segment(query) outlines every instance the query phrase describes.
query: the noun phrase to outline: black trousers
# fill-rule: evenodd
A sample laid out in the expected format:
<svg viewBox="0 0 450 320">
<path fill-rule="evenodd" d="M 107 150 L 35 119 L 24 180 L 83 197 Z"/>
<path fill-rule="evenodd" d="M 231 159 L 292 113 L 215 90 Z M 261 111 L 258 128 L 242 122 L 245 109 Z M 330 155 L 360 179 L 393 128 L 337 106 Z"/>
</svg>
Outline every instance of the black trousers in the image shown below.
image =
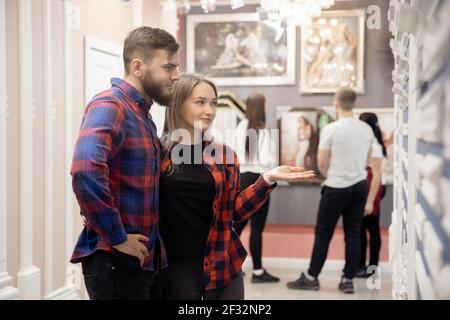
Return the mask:
<svg viewBox="0 0 450 320">
<path fill-rule="evenodd" d="M 262 269 L 262 234 L 264 230 L 269 209 L 270 197 L 263 206 L 256 212 L 254 214 L 250 220 L 251 221 L 250 240 L 250 251 L 252 258 L 253 270 Z M 241 184 L 244 189 L 254 183 L 260 176 L 260 174 L 250 172 L 246 172 L 241 174 Z M 248 223 L 248 220 L 240 223 L 234 224 L 235 230 L 240 237 L 242 231 Z"/>
<path fill-rule="evenodd" d="M 361 245 L 361 251 L 359 263 L 359 268 L 361 269 L 366 268 L 366 261 L 367 239 L 367 230 L 370 237 L 369 247 L 370 251 L 369 258 L 369 266 L 377 266 L 379 262 L 379 256 L 381 245 L 380 225 L 379 224 L 380 215 L 379 214 L 375 215 L 371 215 L 364 217 L 362 222 Z"/>
<path fill-rule="evenodd" d="M 230 284 L 222 288 L 211 290 L 204 290 L 203 273 L 203 260 L 196 261 L 174 261 L 170 262 L 168 267 L 162 271 L 162 281 L 164 289 L 164 299 L 173 300 L 244 300 L 244 285 L 242 271 L 234 278 Z"/>
<path fill-rule="evenodd" d="M 139 269 L 125 261 L 121 257 L 107 251 L 99 250 L 94 253 L 82 259 L 82 270 L 87 291 L 91 300 L 149 300 L 153 298 L 158 298 L 158 292 L 154 290 L 158 280 L 157 273 Z"/>
<path fill-rule="evenodd" d="M 346 188 L 333 188 L 325 186 L 322 189 L 322 196 L 320 201 L 316 227 L 315 230 L 315 240 L 310 265 L 308 272 L 312 276 L 316 277 L 320 274 L 326 259 L 330 242 L 332 238 L 338 219 L 342 214 L 345 237 L 345 259 L 344 276 L 349 279 L 353 278 L 359 262 L 360 252 L 360 242 L 361 226 L 367 194 L 366 180 Z"/>
</svg>

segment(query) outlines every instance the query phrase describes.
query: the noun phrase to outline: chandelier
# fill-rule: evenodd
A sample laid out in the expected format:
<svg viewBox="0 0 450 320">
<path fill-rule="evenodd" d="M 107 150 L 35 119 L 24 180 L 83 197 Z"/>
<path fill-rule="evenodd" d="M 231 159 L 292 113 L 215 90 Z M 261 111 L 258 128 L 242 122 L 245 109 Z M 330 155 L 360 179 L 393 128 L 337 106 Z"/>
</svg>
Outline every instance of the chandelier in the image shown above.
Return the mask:
<svg viewBox="0 0 450 320">
<path fill-rule="evenodd" d="M 286 24 L 305 25 L 309 25 L 314 17 L 320 16 L 323 9 L 327 9 L 333 5 L 335 1 L 333 0 L 260 0 L 260 6 L 257 10 L 261 20 L 276 20 L 281 21 Z M 200 0 L 199 2 L 200 6 L 205 13 L 213 12 L 216 8 L 217 0 Z M 191 8 L 191 1 L 187 0 L 176 0 L 177 7 L 180 14 L 187 14 Z M 236 9 L 245 6 L 245 0 L 230 0 L 231 9 Z"/>
<path fill-rule="evenodd" d="M 322 9 L 327 9 L 334 4 L 334 0 L 261 0 L 258 10 L 260 16 L 270 20 L 280 20 L 288 24 L 301 25 L 307 25 L 311 24 L 313 18 L 321 15 Z"/>
</svg>

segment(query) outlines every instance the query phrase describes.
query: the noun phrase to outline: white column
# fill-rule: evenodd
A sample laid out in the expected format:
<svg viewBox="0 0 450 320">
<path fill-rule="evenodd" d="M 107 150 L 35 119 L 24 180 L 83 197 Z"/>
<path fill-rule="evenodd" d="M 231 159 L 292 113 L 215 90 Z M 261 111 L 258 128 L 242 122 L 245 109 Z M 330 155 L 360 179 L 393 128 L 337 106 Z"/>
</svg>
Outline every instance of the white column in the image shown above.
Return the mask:
<svg viewBox="0 0 450 320">
<path fill-rule="evenodd" d="M 143 10 L 144 0 L 135 0 L 133 1 L 132 12 L 132 27 L 135 28 L 139 27 L 143 25 Z"/>
<path fill-rule="evenodd" d="M 44 283 L 44 294 L 46 299 L 50 297 L 53 289 L 53 198 L 53 123 L 55 111 L 53 93 L 53 70 L 52 66 L 53 62 L 52 55 L 52 0 L 46 0 L 43 2 L 44 10 L 44 75 L 45 107 L 45 131 L 44 154 L 44 159 L 45 163 L 44 174 L 45 179 L 44 184 L 44 209 L 45 215 L 44 222 L 45 233 L 44 237 L 45 259 L 44 264 L 45 268 Z"/>
<path fill-rule="evenodd" d="M 37 267 L 33 265 L 33 155 L 33 115 L 34 111 L 33 100 L 33 95 L 32 70 L 33 66 L 32 57 L 32 4 L 31 0 L 19 0 L 19 63 L 20 97 L 20 193 L 20 269 L 17 278 L 17 283 L 19 291 L 19 297 L 22 299 L 40 299 L 40 271 Z"/>
<path fill-rule="evenodd" d="M 0 300 L 13 299 L 18 297 L 18 290 L 10 286 L 12 278 L 7 271 L 7 186 L 7 102 L 7 94 L 6 63 L 6 15 L 5 0 L 0 0 L 0 69 L 3 70 L 0 74 L 0 161 Z"/>
<path fill-rule="evenodd" d="M 80 11 L 78 7 L 73 4 L 71 0 L 64 0 L 64 76 L 65 116 L 65 176 L 66 174 L 65 184 L 65 253 L 64 257 L 66 269 L 65 273 L 66 277 L 64 292 L 60 297 L 64 296 L 64 299 L 75 299 L 79 297 L 76 291 L 76 284 L 79 276 L 78 267 L 70 263 L 70 258 L 74 248 L 73 240 L 74 216 L 74 198 L 71 181 L 70 171 L 73 152 L 74 139 L 73 138 L 74 133 L 73 128 L 74 128 L 73 85 L 73 37 L 72 33 L 74 28 L 78 27 Z"/>
</svg>

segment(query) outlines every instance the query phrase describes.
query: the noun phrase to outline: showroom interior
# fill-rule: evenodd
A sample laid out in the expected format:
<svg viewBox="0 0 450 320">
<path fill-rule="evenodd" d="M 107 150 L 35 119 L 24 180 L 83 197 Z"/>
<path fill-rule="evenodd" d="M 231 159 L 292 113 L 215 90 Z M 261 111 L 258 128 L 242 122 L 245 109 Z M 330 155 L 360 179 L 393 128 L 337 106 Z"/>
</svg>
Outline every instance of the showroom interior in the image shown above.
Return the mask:
<svg viewBox="0 0 450 320">
<path fill-rule="evenodd" d="M 340 220 L 331 241 L 321 280 L 321 290 L 316 292 L 289 290 L 286 285 L 308 267 L 314 241 L 315 227 L 323 179 L 298 183 L 280 183 L 271 195 L 270 206 L 263 237 L 263 261 L 265 268 L 280 278 L 280 282 L 259 284 L 250 282 L 251 256 L 244 263 L 245 300 L 303 300 L 318 299 L 407 300 L 450 299 L 450 195 L 450 95 L 450 0 L 355 0 L 285 1 L 245 0 L 0 0 L 0 299 L 67 300 L 88 299 L 80 266 L 69 261 L 83 223 L 73 190 L 70 170 L 74 146 L 86 104 L 98 93 L 110 87 L 110 77 L 123 77 L 123 41 L 130 31 L 141 26 L 166 29 L 179 43 L 180 73 L 201 73 L 217 85 L 219 98 L 214 128 L 225 144 L 245 115 L 247 97 L 257 92 L 266 97 L 266 125 L 277 136 L 278 150 L 277 156 L 279 165 L 296 165 L 296 149 L 299 116 L 308 119 L 317 140 L 309 146 L 319 142 L 321 117 L 335 118 L 334 93 L 342 86 L 351 86 L 357 94 L 355 116 L 369 112 L 375 113 L 386 141 L 387 154 L 381 175 L 385 190 L 380 209 L 381 259 L 374 277 L 355 280 L 355 295 L 344 295 L 337 287 L 345 257 L 344 231 Z M 259 40 L 254 64 L 225 64 L 222 59 L 231 38 L 242 42 L 249 31 Z M 163 131 L 166 107 L 153 104 L 150 113 L 160 135 Z M 240 236 L 245 247 L 250 246 L 248 226 Z M 308 165 L 318 170 L 313 158 Z"/>
</svg>

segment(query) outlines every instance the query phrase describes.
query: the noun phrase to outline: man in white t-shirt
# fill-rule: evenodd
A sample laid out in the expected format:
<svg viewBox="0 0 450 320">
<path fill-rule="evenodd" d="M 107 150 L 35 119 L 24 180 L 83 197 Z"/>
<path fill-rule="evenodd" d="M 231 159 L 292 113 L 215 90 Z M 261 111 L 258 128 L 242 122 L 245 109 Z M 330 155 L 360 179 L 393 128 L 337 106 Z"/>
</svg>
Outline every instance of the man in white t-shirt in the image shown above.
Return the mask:
<svg viewBox="0 0 450 320">
<path fill-rule="evenodd" d="M 360 240 L 361 226 L 367 195 L 366 177 L 367 177 L 366 167 L 371 154 L 371 147 L 374 141 L 374 135 L 369 125 L 353 117 L 353 110 L 356 100 L 356 94 L 351 88 L 342 88 L 336 93 L 334 102 L 337 112 L 338 120 L 326 126 L 321 133 L 318 156 L 318 163 L 320 172 L 326 179 L 321 192 L 322 196 L 319 207 L 315 235 L 315 240 L 309 270 L 301 274 L 300 278 L 287 284 L 288 288 L 306 290 L 320 290 L 318 278 L 326 259 L 329 245 L 339 218 L 343 214 L 343 219 L 345 238 L 345 261 L 344 273 L 338 288 L 345 293 L 354 293 L 353 278 L 357 268 L 360 251 Z"/>
</svg>

